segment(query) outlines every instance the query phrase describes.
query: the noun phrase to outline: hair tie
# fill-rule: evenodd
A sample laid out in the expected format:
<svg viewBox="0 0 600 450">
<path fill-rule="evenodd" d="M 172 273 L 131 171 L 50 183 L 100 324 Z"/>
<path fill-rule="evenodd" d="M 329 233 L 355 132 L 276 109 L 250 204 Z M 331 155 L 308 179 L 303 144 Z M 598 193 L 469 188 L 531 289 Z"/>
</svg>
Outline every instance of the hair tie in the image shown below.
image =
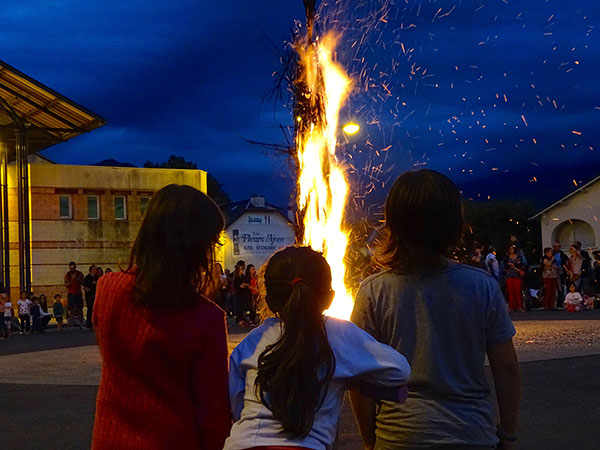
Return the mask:
<svg viewBox="0 0 600 450">
<path fill-rule="evenodd" d="M 304 282 L 304 279 L 299 277 L 297 277 L 292 280 L 291 285 L 292 287 L 296 284 L 300 282 Z"/>
</svg>

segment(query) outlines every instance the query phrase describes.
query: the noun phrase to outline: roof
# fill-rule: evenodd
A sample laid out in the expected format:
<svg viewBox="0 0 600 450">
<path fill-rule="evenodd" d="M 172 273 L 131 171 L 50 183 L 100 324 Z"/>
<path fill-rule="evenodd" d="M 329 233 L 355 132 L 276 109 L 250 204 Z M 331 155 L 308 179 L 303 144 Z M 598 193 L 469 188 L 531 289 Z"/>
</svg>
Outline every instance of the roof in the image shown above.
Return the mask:
<svg viewBox="0 0 600 450">
<path fill-rule="evenodd" d="M 58 143 L 64 142 L 83 133 L 88 132 L 105 124 L 105 120 L 101 117 L 0 60 L 0 140 L 8 145 L 9 160 L 14 159 L 15 145 L 15 129 L 27 129 L 29 153 L 35 153 Z"/>
<path fill-rule="evenodd" d="M 264 212 L 274 212 L 279 214 L 286 220 L 291 223 L 292 223 L 284 212 L 276 206 L 265 203 L 265 207 L 255 207 L 250 199 L 234 202 L 220 206 L 223 215 L 225 216 L 226 222 L 225 228 L 227 228 L 233 224 L 247 212 L 259 213 Z"/>
<path fill-rule="evenodd" d="M 593 179 L 587 183 L 579 187 L 575 190 L 549 206 L 536 214 L 530 218 L 530 220 L 534 219 L 550 210 L 556 206 L 560 205 L 571 197 L 575 195 L 580 192 L 585 192 L 589 186 L 590 186 L 600 179 L 600 176 L 598 176 Z"/>
</svg>

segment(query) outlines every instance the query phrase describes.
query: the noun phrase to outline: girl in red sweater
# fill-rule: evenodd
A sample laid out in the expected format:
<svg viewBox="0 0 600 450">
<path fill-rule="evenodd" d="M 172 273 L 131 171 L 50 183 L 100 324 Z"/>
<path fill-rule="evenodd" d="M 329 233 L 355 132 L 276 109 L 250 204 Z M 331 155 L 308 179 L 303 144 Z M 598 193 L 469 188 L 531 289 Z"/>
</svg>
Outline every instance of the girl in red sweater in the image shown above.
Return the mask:
<svg viewBox="0 0 600 450">
<path fill-rule="evenodd" d="M 227 344 L 224 312 L 202 294 L 210 288 L 214 248 L 224 224 L 222 215 L 214 202 L 201 192 L 189 186 L 169 185 L 155 194 L 148 207 L 132 249 L 129 266 L 125 271 L 106 274 L 98 281 L 93 320 L 103 361 L 102 376 L 98 392 L 92 449 L 171 449 L 175 448 L 220 450 L 229 432 L 231 422 L 228 405 L 227 382 Z"/>
</svg>

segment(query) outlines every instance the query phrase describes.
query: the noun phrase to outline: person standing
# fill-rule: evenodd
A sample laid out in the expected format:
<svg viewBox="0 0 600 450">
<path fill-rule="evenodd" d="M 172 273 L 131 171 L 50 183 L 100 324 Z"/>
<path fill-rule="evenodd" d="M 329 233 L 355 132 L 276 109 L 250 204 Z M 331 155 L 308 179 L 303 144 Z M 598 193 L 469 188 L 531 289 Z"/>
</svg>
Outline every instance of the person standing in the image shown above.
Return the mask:
<svg viewBox="0 0 600 450">
<path fill-rule="evenodd" d="M 552 310 L 556 308 L 556 302 L 558 286 L 559 268 L 554 257 L 552 248 L 546 247 L 544 250 L 544 256 L 541 261 L 543 285 L 544 289 L 544 310 Z"/>
<path fill-rule="evenodd" d="M 54 295 L 53 314 L 57 323 L 58 331 L 62 333 L 64 309 L 62 302 L 61 295 L 57 293 Z"/>
<path fill-rule="evenodd" d="M 151 199 L 131 251 L 129 265 L 124 271 L 105 274 L 98 282 L 92 319 L 102 359 L 102 374 L 97 397 L 92 443 L 92 450 L 125 449 L 188 449 L 221 450 L 231 427 L 228 399 L 227 342 L 224 312 L 205 296 L 212 287 L 212 269 L 214 250 L 224 226 L 224 219 L 218 207 L 209 197 L 192 187 L 171 184 L 161 189 Z"/>
<path fill-rule="evenodd" d="M 31 307 L 32 303 L 28 296 L 27 291 L 20 291 L 20 298 L 17 302 L 17 304 L 19 311 L 18 315 L 20 323 L 20 334 L 24 333 L 29 334 L 31 330 Z"/>
<path fill-rule="evenodd" d="M 7 325 L 4 319 L 5 315 L 6 305 L 6 295 L 4 292 L 0 293 L 0 331 L 4 339 L 8 339 L 9 335 L 6 327 Z"/>
<path fill-rule="evenodd" d="M 593 277 L 592 264 L 591 258 L 587 250 L 584 249 L 582 243 L 576 240 L 574 244 L 577 249 L 582 257 L 581 280 L 580 290 L 582 294 L 587 295 L 591 294 L 592 290 L 592 281 Z"/>
<path fill-rule="evenodd" d="M 96 293 L 96 289 L 97 283 L 99 276 L 98 269 L 95 265 L 89 266 L 89 272 L 84 278 L 82 284 L 85 294 L 85 300 L 87 309 L 86 316 L 86 325 L 87 329 L 92 330 L 92 319 L 93 309 Z"/>
<path fill-rule="evenodd" d="M 13 309 L 13 305 L 8 295 L 3 293 L 1 300 L 4 305 L 4 313 L 2 318 L 4 321 L 6 329 L 5 334 L 5 338 L 9 338 L 11 334 L 12 324 Z"/>
<path fill-rule="evenodd" d="M 566 285 L 568 269 L 567 268 L 568 262 L 568 258 L 566 254 L 561 250 L 561 245 L 560 241 L 556 240 L 553 244 L 553 251 L 554 257 L 559 268 L 558 286 L 557 307 L 558 309 L 562 309 L 564 298 L 566 291 Z"/>
<path fill-rule="evenodd" d="M 461 239 L 463 224 L 461 195 L 453 182 L 442 174 L 429 170 L 405 172 L 394 182 L 385 204 L 384 240 L 378 260 L 386 269 L 366 279 L 359 288 L 351 320 L 381 342 L 390 346 L 406 356 L 412 370 L 408 385 L 408 400 L 403 404 L 382 401 L 378 404 L 356 391 L 351 391 L 351 401 L 366 448 L 389 449 L 435 448 L 472 449 L 513 449 L 517 427 L 520 396 L 520 377 L 519 366 L 512 340 L 515 331 L 498 284 L 490 275 L 450 259 L 451 253 Z M 484 370 L 486 354 L 490 363 L 501 421 L 496 422 L 491 393 Z"/>
<path fill-rule="evenodd" d="M 486 259 L 483 255 L 483 245 L 476 242 L 473 246 L 473 251 L 470 256 L 469 265 L 479 268 L 484 271 L 489 273 L 489 269 L 486 263 Z"/>
<path fill-rule="evenodd" d="M 69 271 L 65 274 L 64 283 L 67 289 L 67 294 L 69 317 L 71 329 L 76 325 L 79 325 L 82 329 L 84 328 L 83 319 L 83 308 L 82 283 L 84 278 L 83 273 L 78 270 L 75 262 L 71 261 L 69 264 Z"/>
<path fill-rule="evenodd" d="M 569 249 L 569 253 L 570 253 L 567 265 L 567 271 L 568 283 L 575 285 L 577 291 L 579 291 L 581 286 L 581 277 L 582 273 L 583 261 L 581 254 L 579 252 L 576 244 L 572 244 Z"/>
<path fill-rule="evenodd" d="M 488 249 L 488 254 L 486 257 L 485 261 L 489 269 L 490 275 L 498 282 L 500 282 L 500 269 L 496 254 L 496 250 L 494 246 L 490 246 Z"/>
<path fill-rule="evenodd" d="M 236 302 L 235 316 L 238 325 L 244 325 L 248 324 L 250 314 L 252 307 L 252 298 L 248 278 L 244 272 L 245 264 L 240 264 L 241 260 L 236 266 L 236 269 L 234 275 L 234 286 Z"/>
<path fill-rule="evenodd" d="M 508 253 L 505 262 L 505 275 L 509 307 L 510 311 L 523 311 L 522 282 L 522 276 L 521 271 L 523 267 L 523 263 L 521 258 L 517 252 L 517 248 L 512 244 L 508 249 Z"/>
</svg>

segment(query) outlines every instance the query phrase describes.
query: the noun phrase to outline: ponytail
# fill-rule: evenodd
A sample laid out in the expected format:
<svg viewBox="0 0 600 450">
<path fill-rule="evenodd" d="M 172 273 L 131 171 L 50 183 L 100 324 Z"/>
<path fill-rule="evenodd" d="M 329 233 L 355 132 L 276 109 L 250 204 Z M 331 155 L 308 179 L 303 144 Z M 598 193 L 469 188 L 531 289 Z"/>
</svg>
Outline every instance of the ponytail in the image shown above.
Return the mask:
<svg viewBox="0 0 600 450">
<path fill-rule="evenodd" d="M 329 297 L 331 278 L 329 267 L 321 255 L 306 247 L 289 247 L 274 255 L 269 263 L 265 275 L 265 282 L 267 289 L 267 302 L 272 310 L 280 315 L 282 323 L 282 335 L 274 344 L 267 346 L 258 359 L 258 370 L 255 386 L 262 403 L 271 410 L 273 417 L 281 423 L 284 430 L 293 437 L 306 437 L 313 427 L 315 413 L 322 405 L 335 369 L 335 358 L 329 343 L 322 314 L 327 305 Z M 303 268 L 301 272 L 293 271 L 289 264 Z M 279 277 L 280 269 L 286 267 L 285 277 Z M 297 276 L 290 281 L 292 275 Z M 309 255 L 312 261 L 307 261 Z"/>
</svg>

